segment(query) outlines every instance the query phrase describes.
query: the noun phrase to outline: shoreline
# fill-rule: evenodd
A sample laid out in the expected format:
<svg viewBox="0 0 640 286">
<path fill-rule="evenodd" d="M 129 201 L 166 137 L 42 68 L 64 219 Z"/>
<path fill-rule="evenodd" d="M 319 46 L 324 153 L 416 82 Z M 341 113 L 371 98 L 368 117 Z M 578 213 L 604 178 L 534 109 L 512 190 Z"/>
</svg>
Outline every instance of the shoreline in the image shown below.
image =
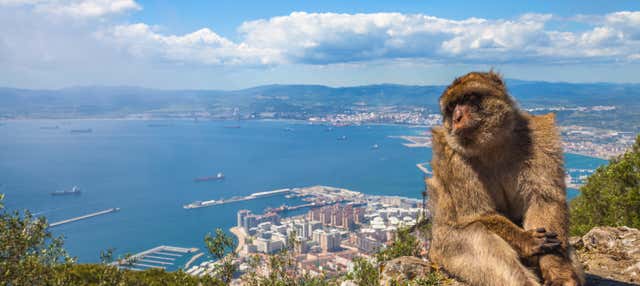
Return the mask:
<svg viewBox="0 0 640 286">
<path fill-rule="evenodd" d="M 244 247 L 245 241 L 247 235 L 244 230 L 239 227 L 235 226 L 229 229 L 230 232 L 234 235 L 235 235 L 238 240 L 238 244 L 235 250 L 237 254 L 241 252 Z"/>
</svg>

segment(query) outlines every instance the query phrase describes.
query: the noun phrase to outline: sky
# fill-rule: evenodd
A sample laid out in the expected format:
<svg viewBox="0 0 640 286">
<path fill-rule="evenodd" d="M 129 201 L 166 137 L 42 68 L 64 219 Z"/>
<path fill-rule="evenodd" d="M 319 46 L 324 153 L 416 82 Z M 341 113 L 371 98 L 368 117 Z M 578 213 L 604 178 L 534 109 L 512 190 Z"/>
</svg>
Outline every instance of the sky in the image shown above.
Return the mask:
<svg viewBox="0 0 640 286">
<path fill-rule="evenodd" d="M 423 0 L 367 1 L 334 0 L 312 1 L 246 0 L 225 1 L 61 0 L 0 0 L 0 86 L 37 89 L 47 89 L 91 85 L 123 85 L 167 89 L 238 89 L 267 84 L 319 84 L 333 86 L 346 86 L 388 83 L 421 85 L 444 84 L 469 71 L 493 69 L 512 79 L 577 82 L 613 82 L 640 83 L 640 1 L 553 1 L 547 0 L 525 1 L 435 1 Z"/>
</svg>

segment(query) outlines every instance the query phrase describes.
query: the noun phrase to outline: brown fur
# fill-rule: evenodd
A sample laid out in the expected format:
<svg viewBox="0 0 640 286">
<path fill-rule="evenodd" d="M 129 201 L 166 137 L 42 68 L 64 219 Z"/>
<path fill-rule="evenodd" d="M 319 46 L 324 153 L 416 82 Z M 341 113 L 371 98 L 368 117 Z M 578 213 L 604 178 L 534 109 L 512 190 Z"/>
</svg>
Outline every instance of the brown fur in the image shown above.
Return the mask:
<svg viewBox="0 0 640 286">
<path fill-rule="evenodd" d="M 540 272 L 546 285 L 583 285 L 580 269 L 572 266 L 567 242 L 568 212 L 566 201 L 563 160 L 561 144 L 553 115 L 533 116 L 519 110 L 507 92 L 500 75 L 490 73 L 471 73 L 457 79 L 445 91 L 439 100 L 443 116 L 443 127 L 433 129 L 433 164 L 434 178 L 427 180 L 434 222 L 431 258 L 453 274 L 475 285 L 540 285 L 532 271 L 522 262 L 533 263 L 533 269 Z M 457 105 L 467 104 L 473 99 L 477 101 L 467 119 L 469 129 L 463 132 L 454 130 L 452 123 L 452 112 Z M 544 254 L 539 259 L 531 259 L 532 255 L 539 254 L 548 236 L 535 232 L 539 227 L 556 234 L 561 246 L 557 253 Z"/>
</svg>

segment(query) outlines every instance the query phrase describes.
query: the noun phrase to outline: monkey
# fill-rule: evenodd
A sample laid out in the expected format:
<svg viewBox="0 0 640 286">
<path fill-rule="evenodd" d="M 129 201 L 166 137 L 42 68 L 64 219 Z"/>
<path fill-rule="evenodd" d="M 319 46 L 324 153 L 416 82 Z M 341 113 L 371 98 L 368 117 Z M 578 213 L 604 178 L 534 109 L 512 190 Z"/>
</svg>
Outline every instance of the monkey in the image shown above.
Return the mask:
<svg viewBox="0 0 640 286">
<path fill-rule="evenodd" d="M 539 276 L 545 285 L 584 285 L 584 277 L 580 266 L 573 257 L 568 242 L 568 210 L 564 177 L 564 163 L 561 143 L 553 114 L 534 116 L 520 110 L 515 101 L 509 94 L 500 75 L 491 72 L 472 72 L 456 79 L 444 90 L 439 100 L 443 121 L 442 126 L 434 129 L 432 168 L 435 176 L 427 180 L 433 221 L 430 258 L 451 274 L 474 285 L 540 285 Z"/>
<path fill-rule="evenodd" d="M 435 127 L 432 131 L 433 160 L 431 165 L 436 178 L 444 178 L 447 183 L 446 188 L 430 188 L 431 196 L 436 197 L 448 196 L 457 203 L 447 212 L 453 216 L 446 223 L 457 228 L 462 228 L 474 223 L 480 223 L 489 231 L 497 235 L 507 242 L 518 254 L 523 260 L 534 256 L 554 251 L 561 244 L 554 232 L 548 232 L 542 227 L 527 232 L 507 218 L 495 211 L 495 206 L 488 193 L 475 173 L 460 155 L 456 154 L 445 142 L 445 134 L 442 128 Z M 441 192 L 437 196 L 434 192 Z"/>
</svg>

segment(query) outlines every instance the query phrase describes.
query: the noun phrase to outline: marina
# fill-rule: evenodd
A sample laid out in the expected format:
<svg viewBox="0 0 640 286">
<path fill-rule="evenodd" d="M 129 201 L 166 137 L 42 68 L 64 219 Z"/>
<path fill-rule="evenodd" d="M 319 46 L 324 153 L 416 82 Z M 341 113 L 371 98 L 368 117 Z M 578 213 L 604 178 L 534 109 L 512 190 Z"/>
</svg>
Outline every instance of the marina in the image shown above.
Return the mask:
<svg viewBox="0 0 640 286">
<path fill-rule="evenodd" d="M 49 227 L 53 227 L 61 225 L 78 221 L 98 216 L 116 212 L 120 210 L 119 208 L 111 208 L 105 210 L 96 212 L 81 216 L 65 220 L 60 221 L 53 223 L 50 224 Z"/>
<path fill-rule="evenodd" d="M 110 264 L 117 266 L 118 268 L 139 271 L 153 268 L 171 271 L 181 268 L 187 269 L 190 265 L 203 255 L 205 254 L 201 252 L 200 253 L 198 248 L 188 248 L 162 245 L 135 254 L 127 258 L 116 261 Z M 190 255 L 195 253 L 183 266 L 182 264 Z"/>
</svg>

